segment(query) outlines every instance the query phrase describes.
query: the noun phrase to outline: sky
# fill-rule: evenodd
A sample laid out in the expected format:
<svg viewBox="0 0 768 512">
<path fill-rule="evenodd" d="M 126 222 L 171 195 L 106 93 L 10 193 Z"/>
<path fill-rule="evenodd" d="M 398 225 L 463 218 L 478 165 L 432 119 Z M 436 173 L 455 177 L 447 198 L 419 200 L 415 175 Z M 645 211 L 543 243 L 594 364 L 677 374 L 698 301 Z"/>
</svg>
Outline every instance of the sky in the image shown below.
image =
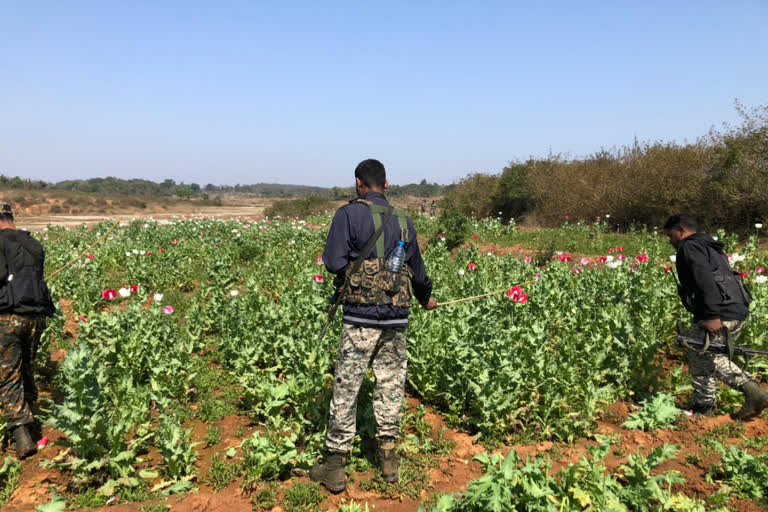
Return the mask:
<svg viewBox="0 0 768 512">
<path fill-rule="evenodd" d="M 355 165 L 364 158 L 377 158 L 385 164 L 391 183 L 403 184 L 422 180 L 448 184 L 472 172 L 498 172 L 510 161 L 555 153 L 576 157 L 639 140 L 691 141 L 723 123 L 739 124 L 734 99 L 752 107 L 768 105 L 768 1 L 745 1 L 547 2 L 483 1 L 295 2 L 225 1 L 0 1 L 0 173 L 50 181 L 106 176 L 221 184 L 269 182 L 331 186 L 351 186 Z"/>
</svg>

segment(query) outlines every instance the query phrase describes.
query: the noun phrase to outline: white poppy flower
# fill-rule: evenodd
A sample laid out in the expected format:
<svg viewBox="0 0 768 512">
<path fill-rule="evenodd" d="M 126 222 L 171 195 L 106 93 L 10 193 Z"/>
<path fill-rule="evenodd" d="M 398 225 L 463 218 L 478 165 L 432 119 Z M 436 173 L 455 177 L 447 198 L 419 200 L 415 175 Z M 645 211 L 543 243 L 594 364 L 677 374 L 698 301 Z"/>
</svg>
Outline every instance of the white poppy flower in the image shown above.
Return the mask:
<svg viewBox="0 0 768 512">
<path fill-rule="evenodd" d="M 129 297 L 131 294 L 130 290 L 127 288 L 121 288 L 118 290 L 118 294 L 122 297 Z"/>
<path fill-rule="evenodd" d="M 458 275 L 460 276 L 464 276 L 465 272 L 463 269 L 459 269 L 461 270 L 458 270 Z"/>
<path fill-rule="evenodd" d="M 761 229 L 763 226 L 763 224 L 761 223 L 755 223 L 755 228 L 757 229 Z"/>
<path fill-rule="evenodd" d="M 676 254 L 674 254 L 669 256 L 669 261 L 673 263 L 676 263 Z"/>
<path fill-rule="evenodd" d="M 162 301 L 163 297 L 164 297 L 163 294 L 159 293 L 155 293 L 153 296 L 153 298 L 155 302 L 159 302 Z"/>
<path fill-rule="evenodd" d="M 759 275 L 755 277 L 755 282 L 759 284 L 763 284 L 767 282 L 768 282 L 768 276 L 764 275 Z"/>
<path fill-rule="evenodd" d="M 235 297 L 239 295 L 239 291 L 235 289 L 234 289 L 230 291 L 230 296 Z"/>
</svg>

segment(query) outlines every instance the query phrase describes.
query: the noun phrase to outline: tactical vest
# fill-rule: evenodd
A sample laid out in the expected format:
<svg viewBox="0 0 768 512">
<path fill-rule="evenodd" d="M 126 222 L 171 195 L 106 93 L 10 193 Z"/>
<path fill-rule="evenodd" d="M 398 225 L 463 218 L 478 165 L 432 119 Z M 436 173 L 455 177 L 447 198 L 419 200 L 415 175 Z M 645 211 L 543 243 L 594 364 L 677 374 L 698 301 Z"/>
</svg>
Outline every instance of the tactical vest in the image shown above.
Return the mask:
<svg viewBox="0 0 768 512">
<path fill-rule="evenodd" d="M 408 265 L 404 264 L 400 272 L 394 273 L 386 269 L 384 232 L 376 242 L 376 251 L 377 257 L 364 260 L 358 271 L 354 274 L 350 265 L 346 275 L 348 286 L 344 296 L 344 302 L 349 304 L 366 305 L 391 305 L 401 307 L 409 307 L 412 294 L 412 271 Z M 388 208 L 362 199 L 357 199 L 353 201 L 367 205 L 371 212 L 375 230 L 380 227 Z M 397 218 L 400 228 L 401 240 L 405 242 L 407 248 L 409 232 L 406 213 L 394 208 L 393 217 Z"/>
<path fill-rule="evenodd" d="M 28 314 L 32 315 L 41 314 L 52 316 L 55 311 L 50 292 L 43 278 L 44 254 L 41 244 L 26 231 L 5 229 L 0 231 L 0 250 L 5 258 L 6 268 L 0 270 L 0 275 L 4 275 L 0 287 L 0 313 Z"/>
</svg>

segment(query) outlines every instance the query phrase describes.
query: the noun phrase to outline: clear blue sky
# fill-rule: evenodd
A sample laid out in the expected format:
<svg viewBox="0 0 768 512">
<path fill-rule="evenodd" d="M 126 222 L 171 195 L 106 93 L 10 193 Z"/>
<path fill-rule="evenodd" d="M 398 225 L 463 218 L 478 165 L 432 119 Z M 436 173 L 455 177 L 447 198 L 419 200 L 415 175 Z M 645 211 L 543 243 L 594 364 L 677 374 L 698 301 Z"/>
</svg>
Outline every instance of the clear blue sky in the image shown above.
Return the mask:
<svg viewBox="0 0 768 512">
<path fill-rule="evenodd" d="M 0 0 L 0 173 L 50 180 L 104 176 L 224 184 L 266 182 L 349 186 L 355 164 L 366 156 L 382 159 L 394 184 L 426 180 L 448 183 L 473 171 L 498 171 L 510 160 L 556 152 L 577 156 L 634 140 L 693 140 L 714 125 L 739 121 L 732 102 L 736 97 L 749 106 L 768 105 L 768 1 L 611 2 L 488 2 L 408 1 L 375 2 L 12 1 Z"/>
</svg>

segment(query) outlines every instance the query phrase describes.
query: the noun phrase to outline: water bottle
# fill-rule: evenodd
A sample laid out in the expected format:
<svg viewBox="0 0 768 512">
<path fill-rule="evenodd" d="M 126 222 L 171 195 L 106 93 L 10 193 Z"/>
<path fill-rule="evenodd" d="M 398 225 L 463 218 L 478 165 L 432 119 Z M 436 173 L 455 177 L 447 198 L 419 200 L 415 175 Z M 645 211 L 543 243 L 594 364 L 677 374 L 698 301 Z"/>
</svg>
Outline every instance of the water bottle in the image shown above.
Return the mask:
<svg viewBox="0 0 768 512">
<path fill-rule="evenodd" d="M 405 242 L 401 240 L 391 254 L 387 262 L 387 270 L 393 273 L 399 273 L 403 266 L 405 258 Z"/>
</svg>

